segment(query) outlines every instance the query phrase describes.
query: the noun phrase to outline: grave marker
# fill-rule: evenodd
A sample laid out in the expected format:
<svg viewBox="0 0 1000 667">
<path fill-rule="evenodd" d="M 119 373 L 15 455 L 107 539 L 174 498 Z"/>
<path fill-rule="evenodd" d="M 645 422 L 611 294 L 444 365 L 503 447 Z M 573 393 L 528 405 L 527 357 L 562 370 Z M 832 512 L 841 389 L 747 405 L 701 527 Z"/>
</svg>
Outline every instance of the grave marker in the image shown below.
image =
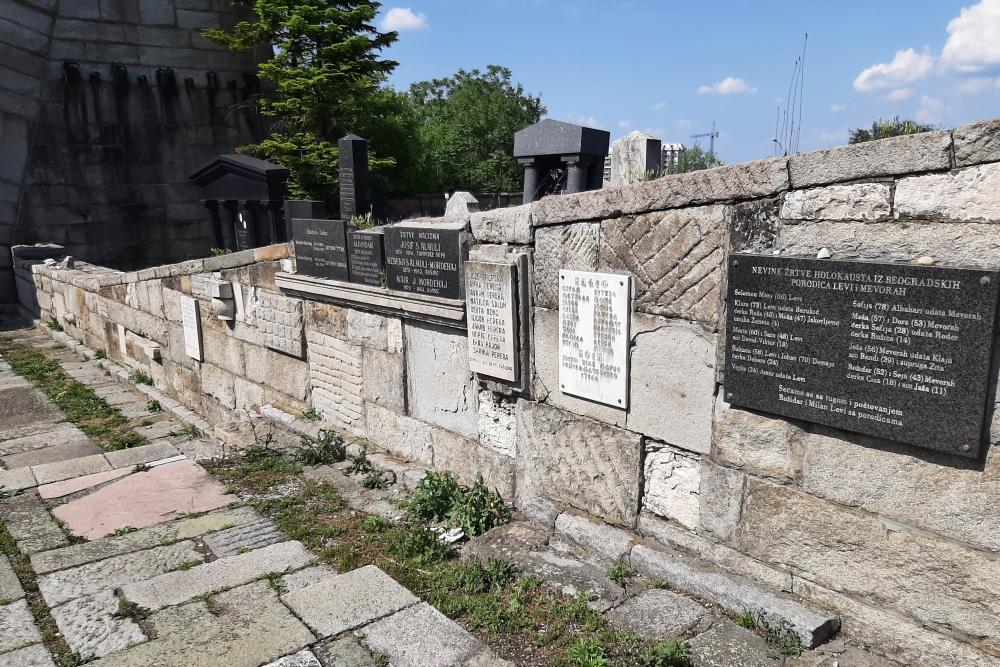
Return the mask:
<svg viewBox="0 0 1000 667">
<path fill-rule="evenodd" d="M 180 303 L 185 346 L 185 351 L 188 356 L 198 361 L 203 361 L 202 333 L 199 315 L 199 301 L 186 295 L 180 295 Z"/>
<path fill-rule="evenodd" d="M 350 281 L 356 283 L 379 287 L 386 287 L 384 237 L 384 231 L 381 227 L 364 230 L 349 230 L 347 234 L 348 244 L 348 260 Z"/>
<path fill-rule="evenodd" d="M 293 244 L 296 258 L 297 272 L 303 275 L 345 281 L 349 280 L 346 231 L 352 228 L 341 220 L 292 219 Z"/>
<path fill-rule="evenodd" d="M 506 263 L 478 262 L 467 261 L 465 266 L 466 306 L 468 329 L 469 367 L 474 372 L 500 379 L 516 382 L 518 378 L 518 328 L 515 285 L 516 277 L 514 265 Z"/>
<path fill-rule="evenodd" d="M 414 221 L 385 226 L 385 252 L 386 270 L 389 289 L 413 292 L 451 299 L 462 299 L 464 294 L 462 265 L 467 257 L 470 241 L 466 222 L 425 223 Z"/>
</svg>

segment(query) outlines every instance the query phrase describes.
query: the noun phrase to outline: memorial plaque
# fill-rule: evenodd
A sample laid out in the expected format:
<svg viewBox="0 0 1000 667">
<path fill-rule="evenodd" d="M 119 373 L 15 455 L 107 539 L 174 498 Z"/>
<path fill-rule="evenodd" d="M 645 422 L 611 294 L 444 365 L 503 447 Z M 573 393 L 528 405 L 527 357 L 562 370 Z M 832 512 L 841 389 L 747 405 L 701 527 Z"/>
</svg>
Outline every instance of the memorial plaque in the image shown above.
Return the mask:
<svg viewBox="0 0 1000 667">
<path fill-rule="evenodd" d="M 628 407 L 629 350 L 630 345 L 631 279 L 630 275 L 560 270 L 559 283 L 559 383 L 562 392 L 624 409 Z"/>
<path fill-rule="evenodd" d="M 346 231 L 351 227 L 340 220 L 292 219 L 293 244 L 295 252 L 297 272 L 304 275 L 346 281 L 349 277 L 347 254 Z"/>
<path fill-rule="evenodd" d="M 380 228 L 364 230 L 351 230 L 347 232 L 349 273 L 351 282 L 379 287 L 386 287 L 386 278 L 384 248 L 384 230 Z"/>
<path fill-rule="evenodd" d="M 517 335 L 518 327 L 516 311 L 515 270 L 513 265 L 505 263 L 477 262 L 465 262 L 466 309 L 468 329 L 469 367 L 474 372 L 500 379 L 516 382 L 518 377 Z"/>
<path fill-rule="evenodd" d="M 195 299 L 186 295 L 180 295 L 180 303 L 185 347 L 185 351 L 188 356 L 199 361 L 203 361 L 202 333 L 199 315 L 199 302 Z"/>
<path fill-rule="evenodd" d="M 384 227 L 385 235 L 385 260 L 388 285 L 389 289 L 406 291 L 453 299 L 464 298 L 462 265 L 468 254 L 469 238 L 465 222 L 441 223 L 404 222 Z"/>
<path fill-rule="evenodd" d="M 732 404 L 970 457 L 977 457 L 982 440 L 990 376 L 999 273 L 992 271 L 898 264 L 740 255 L 730 259 L 726 340 L 725 398 Z"/>
</svg>

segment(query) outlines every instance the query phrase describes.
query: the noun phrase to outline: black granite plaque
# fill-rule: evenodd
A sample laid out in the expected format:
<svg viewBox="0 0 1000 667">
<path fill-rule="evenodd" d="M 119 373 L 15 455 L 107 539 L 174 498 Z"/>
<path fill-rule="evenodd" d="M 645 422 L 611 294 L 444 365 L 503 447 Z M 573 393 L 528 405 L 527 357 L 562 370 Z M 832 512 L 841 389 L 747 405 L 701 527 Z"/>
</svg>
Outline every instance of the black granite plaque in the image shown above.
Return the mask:
<svg viewBox="0 0 1000 667">
<path fill-rule="evenodd" d="M 385 256 L 388 285 L 390 289 L 414 292 L 445 298 L 458 299 L 463 298 L 463 264 L 468 255 L 469 239 L 465 223 L 427 223 L 406 222 L 384 227 L 385 235 Z"/>
<path fill-rule="evenodd" d="M 969 457 L 977 456 L 983 439 L 1000 274 L 992 271 L 882 263 L 786 258 L 772 256 L 740 255 L 730 258 L 726 330 L 725 398 L 732 404 Z"/>
<path fill-rule="evenodd" d="M 387 287 L 384 254 L 384 229 L 378 228 L 365 230 L 352 230 L 347 232 L 350 281 L 357 283 L 379 287 Z"/>
<path fill-rule="evenodd" d="M 349 279 L 346 243 L 346 232 L 351 227 L 340 220 L 296 219 L 292 220 L 293 247 L 295 251 L 297 272 L 304 275 L 345 281 Z"/>
</svg>

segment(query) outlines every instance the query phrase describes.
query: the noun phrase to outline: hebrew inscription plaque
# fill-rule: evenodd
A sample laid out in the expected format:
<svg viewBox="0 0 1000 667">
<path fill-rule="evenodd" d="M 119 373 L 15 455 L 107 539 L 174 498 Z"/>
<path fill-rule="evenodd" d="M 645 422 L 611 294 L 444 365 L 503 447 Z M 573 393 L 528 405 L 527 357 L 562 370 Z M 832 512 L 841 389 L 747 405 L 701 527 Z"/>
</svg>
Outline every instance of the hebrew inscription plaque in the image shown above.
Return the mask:
<svg viewBox="0 0 1000 667">
<path fill-rule="evenodd" d="M 517 324 L 515 294 L 515 267 L 505 263 L 480 262 L 466 261 L 465 265 L 466 307 L 468 330 L 469 364 L 471 371 L 492 377 L 515 382 L 518 376 L 517 339 Z"/>
<path fill-rule="evenodd" d="M 297 218 L 292 220 L 293 243 L 296 259 L 297 272 L 304 275 L 345 281 L 349 279 L 346 235 L 348 230 L 353 229 L 342 220 L 318 220 Z"/>
<path fill-rule="evenodd" d="M 631 301 L 631 275 L 559 270 L 559 388 L 565 393 L 624 409 L 628 407 L 628 389 Z"/>
<path fill-rule="evenodd" d="M 985 421 L 1000 273 L 990 271 L 898 264 L 738 255 L 730 259 L 727 306 L 725 399 L 733 404 L 969 457 L 978 456 Z"/>
</svg>

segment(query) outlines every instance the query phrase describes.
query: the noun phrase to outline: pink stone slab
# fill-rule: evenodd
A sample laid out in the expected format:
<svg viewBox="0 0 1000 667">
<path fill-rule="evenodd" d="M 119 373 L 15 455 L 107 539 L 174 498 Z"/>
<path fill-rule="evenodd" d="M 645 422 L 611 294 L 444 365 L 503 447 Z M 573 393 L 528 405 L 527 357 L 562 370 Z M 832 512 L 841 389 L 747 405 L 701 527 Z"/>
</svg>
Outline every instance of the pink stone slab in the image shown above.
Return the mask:
<svg viewBox="0 0 1000 667">
<path fill-rule="evenodd" d="M 238 497 L 226 493 L 225 487 L 192 461 L 186 460 L 155 467 L 148 471 L 131 475 L 111 483 L 84 497 L 65 504 L 53 510 L 53 515 L 65 522 L 73 534 L 89 539 L 104 537 L 122 527 L 142 528 L 178 518 L 189 513 L 213 510 L 238 501 Z"/>
<path fill-rule="evenodd" d="M 124 476 L 131 473 L 132 469 L 115 469 L 96 473 L 59 482 L 39 486 L 37 490 L 40 496 L 47 499 L 62 497 Z"/>
</svg>

